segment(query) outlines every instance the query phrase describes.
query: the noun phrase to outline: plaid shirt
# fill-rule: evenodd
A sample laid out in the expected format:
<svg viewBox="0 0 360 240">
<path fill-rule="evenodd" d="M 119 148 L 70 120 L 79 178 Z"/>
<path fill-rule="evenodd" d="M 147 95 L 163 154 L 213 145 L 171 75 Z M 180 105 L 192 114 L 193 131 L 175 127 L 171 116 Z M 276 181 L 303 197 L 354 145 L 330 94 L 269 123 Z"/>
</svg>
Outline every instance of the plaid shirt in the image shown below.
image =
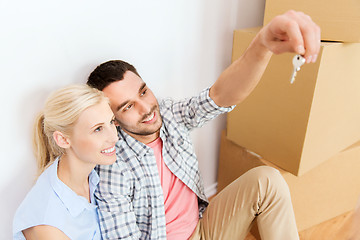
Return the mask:
<svg viewBox="0 0 360 240">
<path fill-rule="evenodd" d="M 151 148 L 131 137 L 119 128 L 118 131 L 120 139 L 117 143 L 117 161 L 110 166 L 103 165 L 95 167 L 100 177 L 100 182 L 95 194 L 98 205 L 101 230 L 104 239 L 166 239 L 166 226 L 163 193 L 158 172 L 155 156 Z M 160 132 L 160 136 L 163 142 L 163 160 L 172 173 L 188 186 L 199 198 L 199 210 L 200 218 L 208 202 L 204 190 L 198 167 L 198 163 L 189 134 L 191 129 L 198 127 L 222 113 L 229 112 L 233 107 L 227 108 L 219 107 L 209 96 L 209 88 L 201 92 L 199 96 L 194 97 L 180 101 L 166 100 L 160 103 L 160 112 L 163 122 Z"/>
</svg>

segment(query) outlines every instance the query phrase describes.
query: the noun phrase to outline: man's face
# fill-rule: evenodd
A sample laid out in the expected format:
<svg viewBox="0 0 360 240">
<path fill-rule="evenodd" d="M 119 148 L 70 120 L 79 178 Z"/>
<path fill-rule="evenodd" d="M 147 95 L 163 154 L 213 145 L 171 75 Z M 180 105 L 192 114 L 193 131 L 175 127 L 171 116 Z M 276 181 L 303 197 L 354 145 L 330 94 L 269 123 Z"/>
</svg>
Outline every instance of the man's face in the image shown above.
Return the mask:
<svg viewBox="0 0 360 240">
<path fill-rule="evenodd" d="M 136 139 L 144 143 L 149 143 L 156 139 L 159 135 L 159 131 L 162 124 L 158 103 L 153 93 L 146 85 L 139 76 L 128 70 L 124 75 L 124 79 L 119 81 L 113 82 L 102 90 L 110 100 L 110 105 L 113 112 L 119 125 L 123 130 Z"/>
</svg>

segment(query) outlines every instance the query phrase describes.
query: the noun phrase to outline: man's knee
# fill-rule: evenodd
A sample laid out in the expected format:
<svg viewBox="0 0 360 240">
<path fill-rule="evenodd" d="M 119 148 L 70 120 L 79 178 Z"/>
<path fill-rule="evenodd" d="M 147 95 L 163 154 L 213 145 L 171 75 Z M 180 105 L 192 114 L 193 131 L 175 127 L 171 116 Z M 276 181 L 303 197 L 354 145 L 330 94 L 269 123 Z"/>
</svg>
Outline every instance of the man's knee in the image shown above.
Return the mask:
<svg viewBox="0 0 360 240">
<path fill-rule="evenodd" d="M 248 174 L 248 180 L 250 181 L 249 184 L 253 184 L 253 187 L 258 187 L 260 191 L 268 191 L 270 190 L 279 194 L 289 197 L 289 189 L 287 184 L 285 180 L 281 174 L 278 170 L 272 167 L 268 166 L 262 166 L 251 169 L 247 172 L 244 174 Z"/>
</svg>

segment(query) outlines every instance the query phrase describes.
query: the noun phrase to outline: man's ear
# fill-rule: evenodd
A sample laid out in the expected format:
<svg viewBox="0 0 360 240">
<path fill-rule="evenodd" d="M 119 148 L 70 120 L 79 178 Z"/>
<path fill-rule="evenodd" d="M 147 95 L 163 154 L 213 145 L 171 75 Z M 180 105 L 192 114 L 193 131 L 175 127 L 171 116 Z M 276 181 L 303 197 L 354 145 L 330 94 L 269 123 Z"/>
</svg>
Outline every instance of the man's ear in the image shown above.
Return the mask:
<svg viewBox="0 0 360 240">
<path fill-rule="evenodd" d="M 60 131 L 56 131 L 53 133 L 53 137 L 55 141 L 58 146 L 65 149 L 65 148 L 69 148 L 70 146 L 70 139 L 61 132 Z"/>
</svg>

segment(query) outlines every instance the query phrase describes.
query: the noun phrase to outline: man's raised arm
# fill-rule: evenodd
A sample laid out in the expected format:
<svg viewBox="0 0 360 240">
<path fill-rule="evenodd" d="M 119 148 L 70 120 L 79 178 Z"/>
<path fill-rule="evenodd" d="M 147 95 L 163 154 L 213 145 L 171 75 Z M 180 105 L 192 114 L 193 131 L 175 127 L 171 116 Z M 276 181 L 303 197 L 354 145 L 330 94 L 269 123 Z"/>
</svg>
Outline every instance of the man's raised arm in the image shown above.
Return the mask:
<svg viewBox="0 0 360 240">
<path fill-rule="evenodd" d="M 306 63 L 315 62 L 320 48 L 320 28 L 312 21 L 310 17 L 301 12 L 289 11 L 284 14 L 276 17 L 260 30 L 243 55 L 229 66 L 220 76 L 211 88 L 209 93 L 211 97 L 217 105 L 225 107 L 237 104 L 244 100 L 256 86 L 261 78 L 273 53 L 278 54 L 288 52 L 292 52 L 303 55 L 306 60 Z"/>
</svg>

